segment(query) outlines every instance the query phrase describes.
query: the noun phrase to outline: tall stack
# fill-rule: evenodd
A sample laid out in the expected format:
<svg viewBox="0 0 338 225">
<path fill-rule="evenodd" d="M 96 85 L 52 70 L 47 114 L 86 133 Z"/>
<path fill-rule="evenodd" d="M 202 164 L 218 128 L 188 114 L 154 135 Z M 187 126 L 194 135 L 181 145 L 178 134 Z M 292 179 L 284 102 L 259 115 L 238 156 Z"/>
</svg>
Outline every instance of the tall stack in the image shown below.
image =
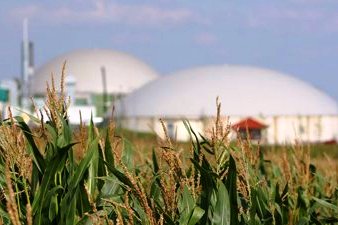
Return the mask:
<svg viewBox="0 0 338 225">
<path fill-rule="evenodd" d="M 30 92 L 29 94 L 30 86 L 30 79 L 33 74 L 34 70 L 34 53 L 33 49 L 34 47 L 33 42 L 30 41 L 28 35 L 28 20 L 25 18 L 23 22 L 23 37 L 22 46 L 21 57 L 22 67 L 21 88 L 21 107 L 24 109 L 28 110 L 30 107 Z"/>
</svg>

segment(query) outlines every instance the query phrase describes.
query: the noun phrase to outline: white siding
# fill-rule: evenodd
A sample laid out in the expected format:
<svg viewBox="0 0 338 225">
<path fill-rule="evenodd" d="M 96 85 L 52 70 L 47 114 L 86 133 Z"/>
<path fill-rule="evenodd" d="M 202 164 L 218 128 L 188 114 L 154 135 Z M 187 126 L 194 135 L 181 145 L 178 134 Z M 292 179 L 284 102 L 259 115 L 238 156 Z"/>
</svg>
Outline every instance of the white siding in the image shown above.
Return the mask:
<svg viewBox="0 0 338 225">
<path fill-rule="evenodd" d="M 291 144 L 296 142 L 294 141 L 301 141 L 305 143 L 323 142 L 331 140 L 337 140 L 338 136 L 338 116 L 314 116 L 289 116 L 251 117 L 268 126 L 267 129 L 262 132 L 262 143 L 275 144 Z M 124 120 L 123 125 L 125 127 L 132 130 L 144 132 L 154 132 L 162 138 L 164 138 L 164 133 L 159 118 L 154 117 L 150 118 L 143 117 L 139 118 L 132 118 Z M 170 134 L 175 134 L 178 141 L 188 141 L 190 137 L 181 119 L 173 118 L 168 118 L 163 120 L 167 128 L 174 129 L 169 131 Z M 212 128 L 214 125 L 214 118 L 210 117 L 211 118 L 199 119 L 190 119 L 189 121 L 196 134 L 200 133 L 209 137 Z M 247 117 L 234 116 L 229 118 L 229 123 L 234 124 Z M 230 138 L 236 138 L 235 130 L 230 133 Z M 223 119 L 224 126 L 227 126 L 227 120 L 225 116 Z"/>
</svg>

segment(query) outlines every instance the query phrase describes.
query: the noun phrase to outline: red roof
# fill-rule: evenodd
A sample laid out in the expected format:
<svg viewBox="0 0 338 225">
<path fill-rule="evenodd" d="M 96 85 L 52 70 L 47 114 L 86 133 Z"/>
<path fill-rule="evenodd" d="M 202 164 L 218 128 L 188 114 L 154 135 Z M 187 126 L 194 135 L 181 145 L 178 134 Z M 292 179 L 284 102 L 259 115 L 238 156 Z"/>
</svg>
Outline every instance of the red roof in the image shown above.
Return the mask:
<svg viewBox="0 0 338 225">
<path fill-rule="evenodd" d="M 268 127 L 268 126 L 255 120 L 254 119 L 249 117 L 249 118 L 244 119 L 233 125 L 232 124 L 232 128 L 236 130 L 243 129 L 264 129 Z"/>
</svg>

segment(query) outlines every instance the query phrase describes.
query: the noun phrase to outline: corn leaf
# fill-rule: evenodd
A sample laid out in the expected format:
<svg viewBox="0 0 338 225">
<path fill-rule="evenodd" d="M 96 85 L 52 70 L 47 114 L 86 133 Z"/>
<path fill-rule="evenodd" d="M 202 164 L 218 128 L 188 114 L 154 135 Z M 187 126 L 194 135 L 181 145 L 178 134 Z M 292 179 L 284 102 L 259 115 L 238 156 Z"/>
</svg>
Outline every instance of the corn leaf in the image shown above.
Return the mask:
<svg viewBox="0 0 338 225">
<path fill-rule="evenodd" d="M 231 210 L 229 197 L 228 192 L 225 186 L 222 182 L 219 182 L 219 186 L 217 192 L 217 201 L 215 209 L 213 211 L 213 216 L 211 221 L 212 223 L 212 225 L 220 225 L 218 224 L 226 225 L 230 225 L 231 223 Z"/>
</svg>

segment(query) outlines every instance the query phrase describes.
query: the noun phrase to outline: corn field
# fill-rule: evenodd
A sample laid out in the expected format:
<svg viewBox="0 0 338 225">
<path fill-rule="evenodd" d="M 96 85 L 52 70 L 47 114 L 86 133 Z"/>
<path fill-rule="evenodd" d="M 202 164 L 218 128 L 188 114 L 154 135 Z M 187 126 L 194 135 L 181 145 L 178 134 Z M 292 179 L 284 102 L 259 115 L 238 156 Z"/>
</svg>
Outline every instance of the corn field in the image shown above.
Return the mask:
<svg viewBox="0 0 338 225">
<path fill-rule="evenodd" d="M 323 176 L 312 163 L 307 150 L 300 145 L 291 150 L 285 152 L 278 163 L 272 163 L 266 159 L 259 147 L 252 146 L 248 140 L 228 141 L 229 126 L 220 122 L 220 103 L 214 127 L 209 138 L 193 132 L 188 121 L 183 121 L 191 137 L 191 146 L 184 154 L 168 136 L 160 146 L 148 146 L 153 149 L 151 156 L 140 159 L 141 152 L 136 152 L 132 143 L 116 135 L 113 122 L 101 129 L 96 128 L 92 122 L 88 127 L 83 125 L 77 130 L 68 124 L 67 113 L 68 104 L 62 91 L 58 94 L 53 84 L 48 90 L 46 112 L 48 118 L 29 116 L 34 123 L 29 125 L 20 117 L 13 117 L 0 121 L 0 224 L 26 224 L 30 225 L 61 224 L 67 225 L 80 224 L 132 224 L 153 225 L 157 224 L 184 225 L 199 224 L 203 225 L 270 224 L 338 224 L 338 197 L 337 176 Z M 80 158 L 75 152 L 82 152 Z M 75 139 L 74 132 L 79 133 Z"/>
</svg>

